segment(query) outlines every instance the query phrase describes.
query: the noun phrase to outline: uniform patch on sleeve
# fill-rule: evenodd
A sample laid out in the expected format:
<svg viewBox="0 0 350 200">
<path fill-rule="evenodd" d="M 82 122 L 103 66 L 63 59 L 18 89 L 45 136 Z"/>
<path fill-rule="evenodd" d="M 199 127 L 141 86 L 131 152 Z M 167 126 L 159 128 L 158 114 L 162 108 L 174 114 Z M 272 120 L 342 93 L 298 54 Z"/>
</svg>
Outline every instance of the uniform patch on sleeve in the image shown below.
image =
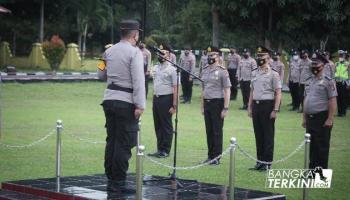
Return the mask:
<svg viewBox="0 0 350 200">
<path fill-rule="evenodd" d="M 105 61 L 104 60 L 100 60 L 98 64 L 98 69 L 102 71 L 104 71 L 106 67 Z"/>
</svg>

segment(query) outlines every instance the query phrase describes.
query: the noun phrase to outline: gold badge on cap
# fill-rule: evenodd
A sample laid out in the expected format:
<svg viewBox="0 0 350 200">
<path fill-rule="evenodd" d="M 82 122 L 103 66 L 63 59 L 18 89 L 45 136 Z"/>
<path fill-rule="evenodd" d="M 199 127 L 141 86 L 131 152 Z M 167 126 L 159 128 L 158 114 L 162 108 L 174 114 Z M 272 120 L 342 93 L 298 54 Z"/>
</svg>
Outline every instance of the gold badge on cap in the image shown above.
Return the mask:
<svg viewBox="0 0 350 200">
<path fill-rule="evenodd" d="M 207 50 L 209 52 L 213 51 L 212 50 L 211 47 L 208 47 Z"/>
<path fill-rule="evenodd" d="M 257 51 L 260 52 L 262 51 L 262 48 L 260 47 L 258 47 Z"/>
</svg>

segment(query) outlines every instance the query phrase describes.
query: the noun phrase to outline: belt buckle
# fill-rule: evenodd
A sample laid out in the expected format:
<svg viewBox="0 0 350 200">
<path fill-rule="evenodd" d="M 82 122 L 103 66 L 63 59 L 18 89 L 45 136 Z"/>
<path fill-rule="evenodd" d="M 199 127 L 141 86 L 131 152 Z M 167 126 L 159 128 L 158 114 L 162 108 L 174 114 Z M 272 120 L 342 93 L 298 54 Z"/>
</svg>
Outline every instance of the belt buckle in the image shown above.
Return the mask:
<svg viewBox="0 0 350 200">
<path fill-rule="evenodd" d="M 210 99 L 207 99 L 204 101 L 209 102 L 210 102 Z"/>
<path fill-rule="evenodd" d="M 311 118 L 314 118 L 314 115 L 313 114 L 309 114 L 310 119 Z"/>
<path fill-rule="evenodd" d="M 259 104 L 261 102 L 257 100 L 256 102 L 255 100 L 256 104 Z"/>
</svg>

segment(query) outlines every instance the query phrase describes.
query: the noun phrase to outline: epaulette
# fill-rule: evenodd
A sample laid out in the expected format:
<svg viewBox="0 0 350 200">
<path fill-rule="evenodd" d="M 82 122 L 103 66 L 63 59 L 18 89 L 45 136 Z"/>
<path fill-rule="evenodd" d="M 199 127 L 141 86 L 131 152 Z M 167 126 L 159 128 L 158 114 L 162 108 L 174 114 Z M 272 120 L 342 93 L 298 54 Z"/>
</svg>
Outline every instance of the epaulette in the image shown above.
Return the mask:
<svg viewBox="0 0 350 200">
<path fill-rule="evenodd" d="M 203 69 L 207 68 L 209 65 L 208 64 L 204 66 Z"/>
<path fill-rule="evenodd" d="M 277 70 L 273 68 L 270 68 L 274 71 L 277 72 Z"/>
<path fill-rule="evenodd" d="M 306 79 L 305 80 L 307 81 L 313 77 L 311 76 L 310 76 Z"/>
<path fill-rule="evenodd" d="M 256 68 L 251 71 L 254 71 L 258 69 L 259 68 Z"/>
</svg>

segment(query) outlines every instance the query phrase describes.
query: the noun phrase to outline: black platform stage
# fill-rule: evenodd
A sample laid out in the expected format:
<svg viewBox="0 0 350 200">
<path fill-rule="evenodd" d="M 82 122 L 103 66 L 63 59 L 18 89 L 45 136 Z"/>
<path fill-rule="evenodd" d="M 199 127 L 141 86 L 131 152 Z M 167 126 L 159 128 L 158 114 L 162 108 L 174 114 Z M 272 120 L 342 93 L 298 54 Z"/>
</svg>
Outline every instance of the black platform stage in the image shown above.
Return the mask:
<svg viewBox="0 0 350 200">
<path fill-rule="evenodd" d="M 121 190 L 118 192 L 106 192 L 107 178 L 103 175 L 92 175 L 90 176 L 83 176 L 61 177 L 59 187 L 56 183 L 56 179 L 52 178 L 29 180 L 11 181 L 2 183 L 2 190 L 0 190 L 0 200 L 7 199 L 72 199 L 76 200 L 87 199 L 114 199 L 118 200 L 125 199 L 135 199 L 135 193 L 128 191 Z M 154 176 L 145 176 L 143 180 L 148 180 L 143 183 L 143 199 L 152 200 L 183 199 L 187 199 L 191 200 L 198 199 L 206 200 L 223 199 L 228 199 L 229 195 L 228 187 L 214 184 L 202 183 L 192 180 L 181 179 L 180 181 L 184 186 L 181 188 L 176 188 L 175 182 L 170 180 L 158 180 L 160 179 L 164 179 L 164 177 Z M 275 199 L 285 199 L 284 195 L 238 188 L 235 188 L 235 199 Z M 128 188 L 135 188 L 135 174 L 128 174 Z"/>
</svg>

